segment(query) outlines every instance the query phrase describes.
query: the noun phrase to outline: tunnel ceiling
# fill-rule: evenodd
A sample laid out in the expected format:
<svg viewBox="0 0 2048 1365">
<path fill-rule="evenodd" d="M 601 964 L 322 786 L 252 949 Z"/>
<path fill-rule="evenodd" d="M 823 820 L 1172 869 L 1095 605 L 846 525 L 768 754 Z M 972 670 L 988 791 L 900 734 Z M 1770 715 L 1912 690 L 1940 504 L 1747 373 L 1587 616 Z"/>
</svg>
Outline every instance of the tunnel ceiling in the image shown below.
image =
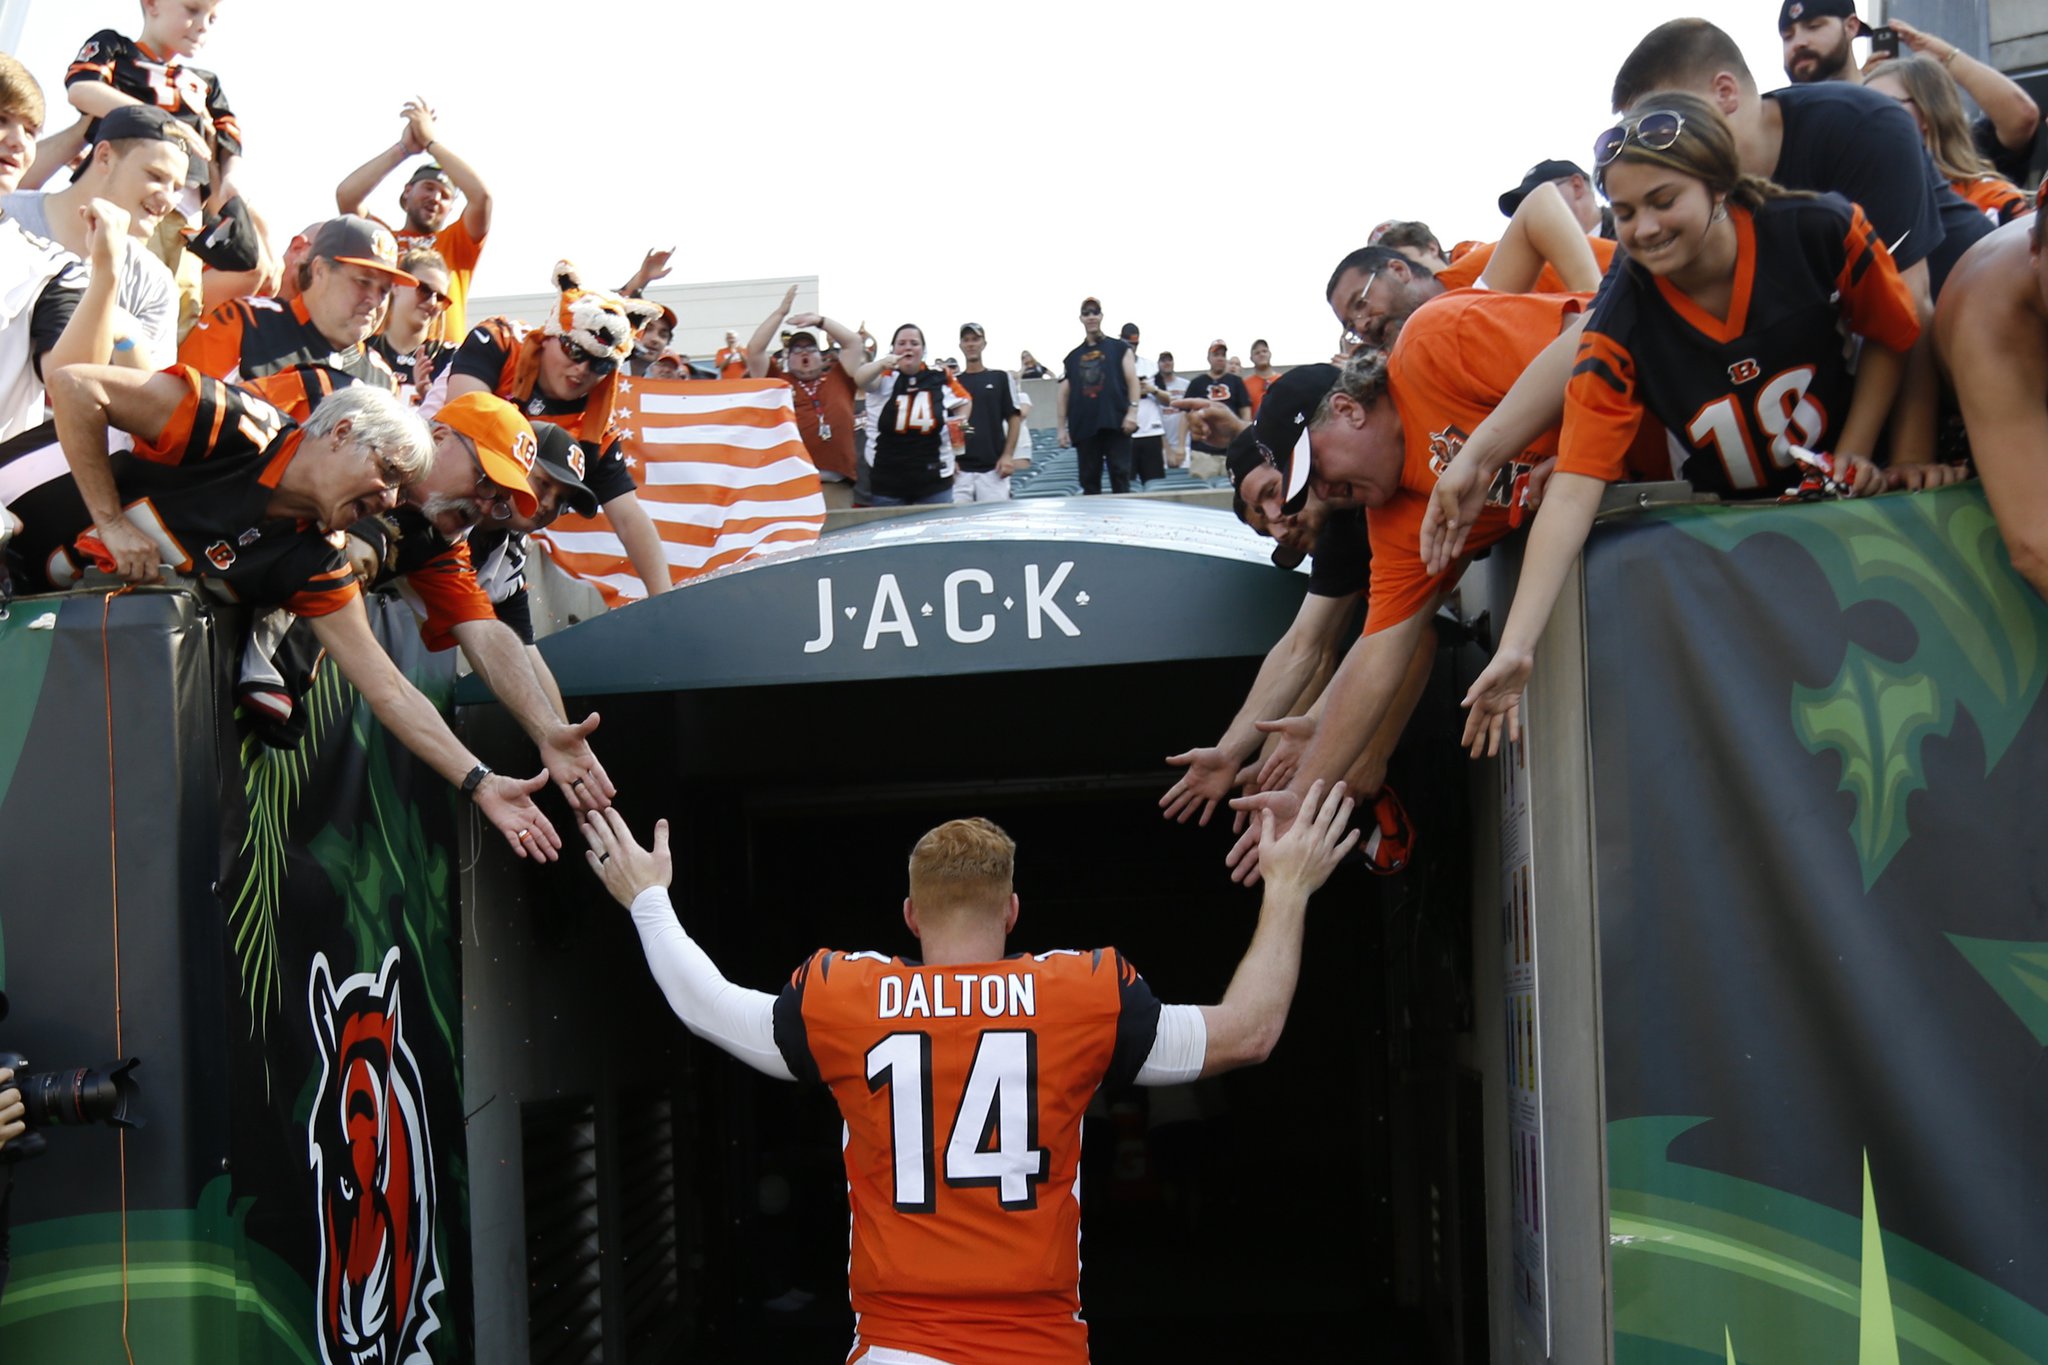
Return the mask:
<svg viewBox="0 0 2048 1365">
<path fill-rule="evenodd" d="M 824 536 L 815 544 L 710 574 L 671 592 L 594 618 L 542 641 L 539 647 L 566 695 L 601 695 L 873 679 L 992 673 L 1262 655 L 1290 622 L 1306 586 L 1306 575 L 1276 569 L 1267 557 L 1271 546 L 1223 511 L 1155 501 L 1074 498 L 948 509 L 873 522 Z M 490 700 L 475 678 L 466 679 L 458 700 Z"/>
</svg>

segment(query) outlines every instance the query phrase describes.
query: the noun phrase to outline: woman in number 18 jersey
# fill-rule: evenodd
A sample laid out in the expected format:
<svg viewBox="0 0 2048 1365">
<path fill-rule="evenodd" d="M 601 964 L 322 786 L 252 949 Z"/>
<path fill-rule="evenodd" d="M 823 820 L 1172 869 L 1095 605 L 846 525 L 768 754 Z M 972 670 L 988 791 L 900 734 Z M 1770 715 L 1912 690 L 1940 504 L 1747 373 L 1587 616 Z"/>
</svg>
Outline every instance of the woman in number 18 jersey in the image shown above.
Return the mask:
<svg viewBox="0 0 2048 1365">
<path fill-rule="evenodd" d="M 1624 257 L 1617 260 L 1582 332 L 1566 391 L 1558 463 L 1530 538 L 1516 598 L 1496 656 L 1470 690 L 1465 741 L 1475 753 L 1518 731 L 1517 705 L 1553 603 L 1588 534 L 1606 484 L 1623 477 L 1626 454 L 1645 413 L 1667 428 L 1676 473 L 1701 490 L 1734 499 L 1776 496 L 1806 474 L 1793 449 L 1833 454 L 1836 478 L 1858 496 L 1883 491 L 1887 477 L 1867 458 L 1877 442 L 1919 328 L 1915 306 L 1885 245 L 1856 206 L 1838 196 L 1795 193 L 1740 171 L 1732 132 L 1715 108 L 1693 95 L 1660 91 L 1595 143 L 1596 175 L 1612 206 Z"/>
</svg>

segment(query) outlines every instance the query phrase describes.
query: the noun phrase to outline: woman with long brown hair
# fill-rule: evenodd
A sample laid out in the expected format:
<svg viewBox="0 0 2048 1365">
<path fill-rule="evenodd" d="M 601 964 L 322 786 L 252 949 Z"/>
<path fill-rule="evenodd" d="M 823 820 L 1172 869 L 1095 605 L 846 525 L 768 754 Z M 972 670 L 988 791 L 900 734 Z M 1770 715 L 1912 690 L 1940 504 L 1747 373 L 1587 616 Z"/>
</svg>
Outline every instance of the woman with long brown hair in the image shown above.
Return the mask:
<svg viewBox="0 0 2048 1365">
<path fill-rule="evenodd" d="M 2033 203 L 2023 190 L 2000 175 L 1978 150 L 1954 80 L 1939 60 L 1922 54 L 1887 60 L 1866 75 L 1863 84 L 1899 102 L 1913 116 L 1937 169 L 1959 195 L 1979 207 L 1993 223 L 2003 224 L 2032 211 Z"/>
<path fill-rule="evenodd" d="M 1801 481 L 1815 452 L 1831 452 L 1833 477 L 1857 496 L 1882 491 L 1887 478 L 1870 460 L 1919 327 L 1915 306 L 1888 252 L 1858 207 L 1838 196 L 1796 193 L 1741 172 L 1732 132 L 1716 108 L 1691 94 L 1658 91 L 1595 142 L 1596 176 L 1610 202 L 1623 251 L 1580 336 L 1566 395 L 1558 461 L 1529 540 L 1518 590 L 1496 654 L 1469 692 L 1465 742 L 1476 754 L 1518 734 L 1518 701 L 1533 665 L 1533 652 L 1568 571 L 1584 543 L 1607 483 L 1623 477 L 1627 454 L 1646 415 L 1669 432 L 1676 471 L 1698 489 L 1730 498 L 1773 496 Z M 1863 337 L 1858 359 L 1847 359 L 1844 331 Z"/>
</svg>

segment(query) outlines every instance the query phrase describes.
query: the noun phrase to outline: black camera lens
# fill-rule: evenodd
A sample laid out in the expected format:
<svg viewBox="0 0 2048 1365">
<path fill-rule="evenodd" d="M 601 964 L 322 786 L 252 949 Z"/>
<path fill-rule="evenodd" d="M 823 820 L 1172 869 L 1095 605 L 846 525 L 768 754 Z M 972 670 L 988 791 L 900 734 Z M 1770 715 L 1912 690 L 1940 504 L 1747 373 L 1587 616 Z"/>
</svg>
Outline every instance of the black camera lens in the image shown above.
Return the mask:
<svg viewBox="0 0 2048 1365">
<path fill-rule="evenodd" d="M 129 1111 L 139 1090 L 132 1074 L 140 1059 L 130 1059 L 101 1067 L 35 1072 L 26 1070 L 26 1061 L 15 1054 L 0 1053 L 0 1065 L 12 1068 L 16 1076 L 7 1084 L 20 1091 L 27 1128 L 102 1123 L 119 1127 L 137 1126 Z"/>
</svg>

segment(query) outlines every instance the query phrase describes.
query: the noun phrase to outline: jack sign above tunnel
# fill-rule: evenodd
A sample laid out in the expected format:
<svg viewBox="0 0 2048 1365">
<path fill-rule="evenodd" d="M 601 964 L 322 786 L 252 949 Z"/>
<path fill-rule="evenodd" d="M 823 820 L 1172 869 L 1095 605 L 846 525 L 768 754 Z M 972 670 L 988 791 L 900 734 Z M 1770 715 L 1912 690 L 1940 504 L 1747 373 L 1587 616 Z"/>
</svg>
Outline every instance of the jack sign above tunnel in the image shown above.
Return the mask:
<svg viewBox="0 0 2048 1365">
<path fill-rule="evenodd" d="M 1288 626 L 1305 590 L 1306 576 L 1273 567 L 1269 546 L 1223 510 L 1076 499 L 916 515 L 832 533 L 806 549 L 745 564 L 576 626 L 542 642 L 542 650 L 566 695 L 598 695 L 770 684 L 1017 671 L 1263 654 Z M 488 700 L 480 687 L 460 699 Z"/>
</svg>

